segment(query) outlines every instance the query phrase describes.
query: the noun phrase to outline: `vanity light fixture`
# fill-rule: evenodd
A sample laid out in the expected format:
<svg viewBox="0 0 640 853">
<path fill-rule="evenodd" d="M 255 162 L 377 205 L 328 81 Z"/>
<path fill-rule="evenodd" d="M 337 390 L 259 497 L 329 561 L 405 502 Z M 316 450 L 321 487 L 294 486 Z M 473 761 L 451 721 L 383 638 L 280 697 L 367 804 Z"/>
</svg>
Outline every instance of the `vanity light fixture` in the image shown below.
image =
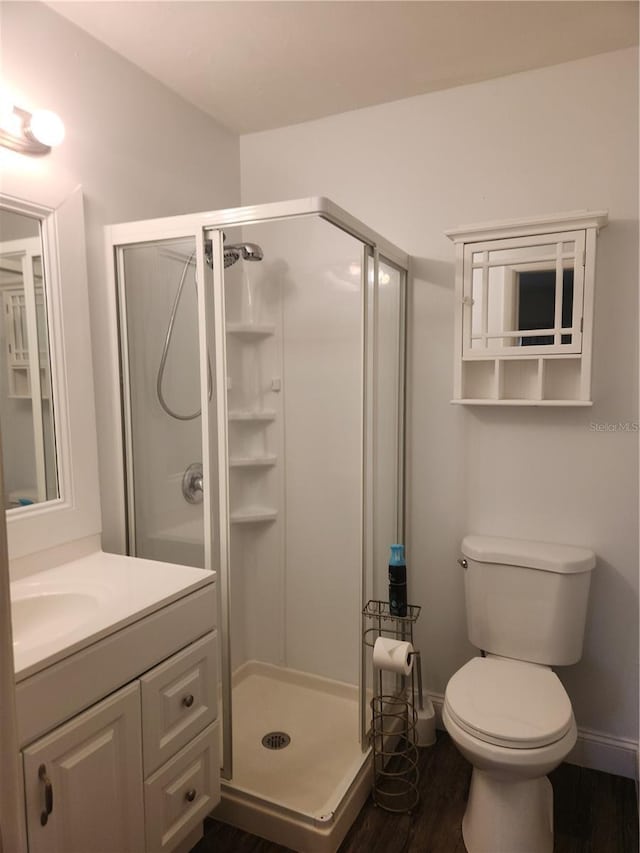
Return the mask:
<svg viewBox="0 0 640 853">
<path fill-rule="evenodd" d="M 10 104 L 7 109 L 2 110 L 0 118 L 0 145 L 23 154 L 42 155 L 49 153 L 52 147 L 58 145 L 63 141 L 65 133 L 64 124 L 57 114 L 48 110 L 36 110 L 32 113 Z"/>
</svg>

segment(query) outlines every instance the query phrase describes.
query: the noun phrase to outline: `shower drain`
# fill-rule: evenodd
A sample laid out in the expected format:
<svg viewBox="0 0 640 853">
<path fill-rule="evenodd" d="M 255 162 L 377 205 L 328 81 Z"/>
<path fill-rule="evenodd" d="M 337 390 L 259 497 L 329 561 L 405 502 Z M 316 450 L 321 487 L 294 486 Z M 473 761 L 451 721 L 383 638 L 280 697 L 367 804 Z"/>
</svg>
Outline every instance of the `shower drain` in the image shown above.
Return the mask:
<svg viewBox="0 0 640 853">
<path fill-rule="evenodd" d="M 275 731 L 266 734 L 262 739 L 262 745 L 269 749 L 276 750 L 282 749 L 289 745 L 291 741 L 290 736 L 283 732 Z"/>
</svg>

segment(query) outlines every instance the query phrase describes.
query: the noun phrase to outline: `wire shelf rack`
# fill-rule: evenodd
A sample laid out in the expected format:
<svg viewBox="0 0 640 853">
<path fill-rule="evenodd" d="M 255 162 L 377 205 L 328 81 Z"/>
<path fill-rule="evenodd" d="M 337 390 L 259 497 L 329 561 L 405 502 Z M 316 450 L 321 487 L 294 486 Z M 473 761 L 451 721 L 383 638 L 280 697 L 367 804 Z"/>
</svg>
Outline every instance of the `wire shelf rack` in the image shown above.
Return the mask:
<svg viewBox="0 0 640 853">
<path fill-rule="evenodd" d="M 422 692 L 421 675 L 416 686 L 416 666 L 408 677 L 399 677 L 395 693 L 383 692 L 383 671 L 374 670 L 375 695 L 370 704 L 372 713 L 371 738 L 374 765 L 373 800 L 377 806 L 394 813 L 410 813 L 419 803 L 419 787 L 418 752 L 416 744 L 416 727 L 417 715 L 414 704 L 415 688 Z M 413 630 L 422 608 L 408 603 L 405 616 L 392 615 L 388 601 L 369 600 L 362 611 L 364 645 L 372 650 L 378 637 L 388 637 L 413 644 Z M 420 655 L 416 652 L 419 673 Z"/>
</svg>

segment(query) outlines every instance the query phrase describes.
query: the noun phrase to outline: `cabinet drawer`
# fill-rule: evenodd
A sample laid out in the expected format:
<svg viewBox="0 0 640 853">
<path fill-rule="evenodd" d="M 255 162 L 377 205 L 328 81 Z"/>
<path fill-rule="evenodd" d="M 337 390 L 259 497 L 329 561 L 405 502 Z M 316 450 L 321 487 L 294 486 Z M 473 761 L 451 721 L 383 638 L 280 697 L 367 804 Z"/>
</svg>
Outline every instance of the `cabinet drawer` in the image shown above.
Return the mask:
<svg viewBox="0 0 640 853">
<path fill-rule="evenodd" d="M 210 725 L 186 747 L 169 761 L 144 783 L 144 792 L 147 853 L 156 853 L 173 850 L 220 801 L 219 758 L 219 722 Z"/>
<path fill-rule="evenodd" d="M 141 677 L 144 773 L 145 777 L 151 774 L 217 717 L 217 636 L 215 631 L 197 641 Z"/>
</svg>

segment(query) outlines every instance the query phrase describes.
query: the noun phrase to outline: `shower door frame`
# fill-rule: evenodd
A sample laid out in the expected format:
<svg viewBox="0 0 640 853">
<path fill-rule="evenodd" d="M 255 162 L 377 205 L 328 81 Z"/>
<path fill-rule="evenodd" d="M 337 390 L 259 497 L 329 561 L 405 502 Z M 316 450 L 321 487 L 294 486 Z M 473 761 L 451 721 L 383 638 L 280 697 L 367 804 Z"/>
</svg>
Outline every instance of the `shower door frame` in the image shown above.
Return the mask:
<svg viewBox="0 0 640 853">
<path fill-rule="evenodd" d="M 213 281 L 213 287 L 198 287 L 198 326 L 203 466 L 204 481 L 219 484 L 216 490 L 204 489 L 204 568 L 217 573 L 221 661 L 223 741 L 221 775 L 229 781 L 233 775 L 232 724 L 232 690 L 230 614 L 230 541 L 226 375 L 226 337 L 224 299 L 223 228 L 301 217 L 320 217 L 362 243 L 361 298 L 361 483 L 360 608 L 364 608 L 367 589 L 373 586 L 372 504 L 367 496 L 373 494 L 374 441 L 367 438 L 365 426 L 374 413 L 375 362 L 372 357 L 377 329 L 377 288 L 368 282 L 369 262 L 373 262 L 373 283 L 377 283 L 380 260 L 400 272 L 400 326 L 398 338 L 397 485 L 396 541 L 404 541 L 405 423 L 406 319 L 409 255 L 324 196 L 303 199 L 211 211 L 108 226 L 105 230 L 108 275 L 114 299 L 114 325 L 119 342 L 119 395 L 123 419 L 122 492 L 125 496 L 125 511 L 122 517 L 127 553 L 135 552 L 135 497 L 131 399 L 124 270 L 124 249 L 140 244 L 182 239 L 194 239 L 197 277 L 199 282 Z M 366 658 L 362 650 L 359 669 L 360 741 L 363 752 L 367 751 Z M 215 353 L 213 401 L 209 404 L 208 369 L 209 352 Z M 213 275 L 205 264 L 205 239 L 212 239 Z"/>
</svg>

